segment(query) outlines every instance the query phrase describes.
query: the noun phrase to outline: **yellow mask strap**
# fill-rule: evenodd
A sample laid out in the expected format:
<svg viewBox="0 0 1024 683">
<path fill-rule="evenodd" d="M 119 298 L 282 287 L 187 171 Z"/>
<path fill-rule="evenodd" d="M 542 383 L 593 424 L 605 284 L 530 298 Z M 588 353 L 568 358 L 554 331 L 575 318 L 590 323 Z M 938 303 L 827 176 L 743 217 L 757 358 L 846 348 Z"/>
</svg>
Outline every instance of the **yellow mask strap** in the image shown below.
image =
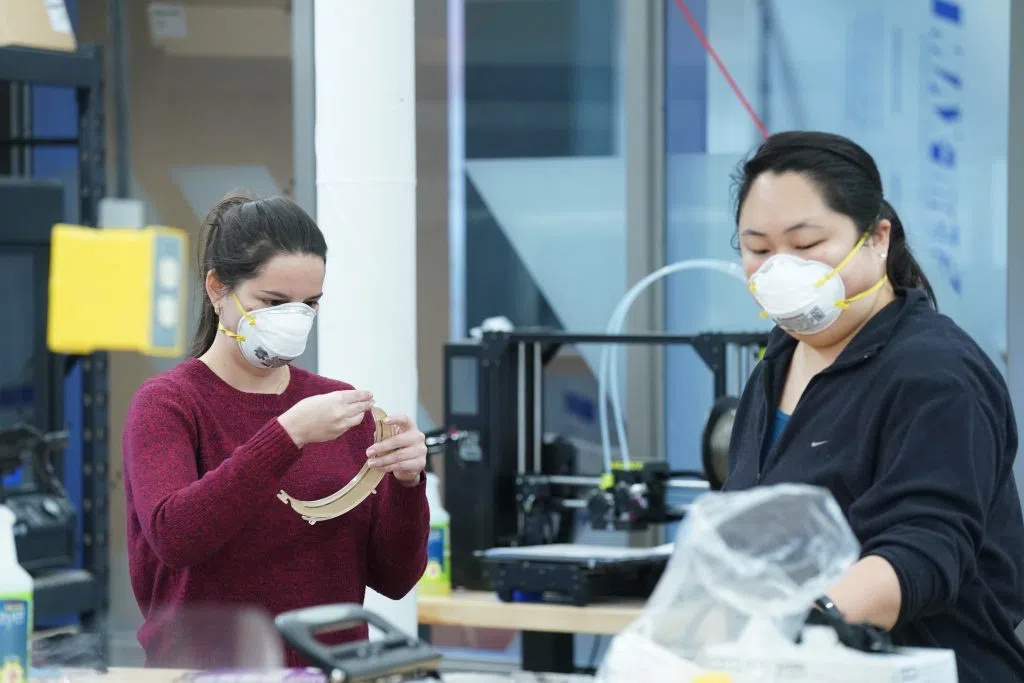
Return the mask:
<svg viewBox="0 0 1024 683">
<path fill-rule="evenodd" d="M 748 290 L 752 293 L 756 292 L 756 284 L 752 281 L 748 281 Z M 762 309 L 759 315 L 762 320 L 768 317 L 768 312 Z"/>
<path fill-rule="evenodd" d="M 837 274 L 856 254 L 866 241 L 870 234 L 866 230 L 855 245 L 841 261 L 833 268 L 831 272 L 816 282 L 817 287 L 823 286 L 826 282 Z"/>
<path fill-rule="evenodd" d="M 836 302 L 835 305 L 842 310 L 847 310 L 850 304 L 879 290 L 888 280 L 887 275 L 883 275 L 877 282 L 867 289 L 853 296 Z"/>
<path fill-rule="evenodd" d="M 244 308 L 234 292 L 231 292 L 231 296 L 239 309 L 243 317 L 253 326 L 255 326 L 255 318 Z M 218 320 L 218 329 L 227 336 L 240 342 L 245 342 L 245 337 L 229 330 Z"/>
</svg>

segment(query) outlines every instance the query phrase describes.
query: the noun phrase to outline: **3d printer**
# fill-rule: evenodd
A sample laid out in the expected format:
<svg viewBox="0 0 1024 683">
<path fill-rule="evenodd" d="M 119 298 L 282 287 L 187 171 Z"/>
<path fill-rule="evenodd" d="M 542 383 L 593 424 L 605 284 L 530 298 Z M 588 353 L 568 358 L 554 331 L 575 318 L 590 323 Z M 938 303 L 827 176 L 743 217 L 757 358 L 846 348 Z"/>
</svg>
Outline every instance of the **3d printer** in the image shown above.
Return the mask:
<svg viewBox="0 0 1024 683">
<path fill-rule="evenodd" d="M 435 446 L 444 448 L 446 507 L 453 512 L 451 531 L 452 586 L 486 590 L 492 587 L 477 554 L 491 548 L 571 542 L 574 514 L 583 511 L 594 528 L 632 531 L 683 519 L 685 507 L 669 503 L 671 489 L 703 490 L 720 486 L 724 471 L 723 438 L 726 445 L 735 401 L 727 386 L 730 358 L 741 365 L 737 375 L 745 377 L 767 340 L 764 333 L 713 333 L 694 335 L 648 334 L 576 334 L 546 331 L 516 331 L 512 332 L 485 332 L 479 340 L 449 343 L 445 348 L 445 431 L 433 438 Z M 704 472 L 675 472 L 661 462 L 644 462 L 642 466 L 618 469 L 597 477 L 575 475 L 574 450 L 563 438 L 545 436 L 542 423 L 543 369 L 565 345 L 582 344 L 688 345 L 694 349 L 713 373 L 715 406 L 704 434 Z"/>
<path fill-rule="evenodd" d="M 55 466 L 56 459 L 66 446 L 68 434 L 64 431 L 46 433 L 25 423 L 0 430 L 0 479 L 6 480 L 7 485 L 0 487 L 0 501 L 16 515 L 15 540 L 20 564 L 28 571 L 33 572 L 70 566 L 75 559 L 75 532 L 77 515 Z"/>
<path fill-rule="evenodd" d="M 57 573 L 75 565 L 76 545 L 80 545 L 79 518 L 63 484 L 63 451 L 69 435 L 65 432 L 65 358 L 50 352 L 45 343 L 49 293 L 51 228 L 64 218 L 64 189 L 60 182 L 0 177 L 0 201 L 6 210 L 0 218 L 0 289 L 20 293 L 6 304 L 10 309 L 10 326 L 0 338 L 0 471 L 0 501 L 14 512 L 17 520 L 15 530 L 19 562 L 39 580 L 36 615 L 45 614 L 50 607 L 65 602 L 66 591 L 82 589 L 87 583 L 79 572 Z M 50 586 L 60 586 L 59 592 L 47 592 Z"/>
</svg>

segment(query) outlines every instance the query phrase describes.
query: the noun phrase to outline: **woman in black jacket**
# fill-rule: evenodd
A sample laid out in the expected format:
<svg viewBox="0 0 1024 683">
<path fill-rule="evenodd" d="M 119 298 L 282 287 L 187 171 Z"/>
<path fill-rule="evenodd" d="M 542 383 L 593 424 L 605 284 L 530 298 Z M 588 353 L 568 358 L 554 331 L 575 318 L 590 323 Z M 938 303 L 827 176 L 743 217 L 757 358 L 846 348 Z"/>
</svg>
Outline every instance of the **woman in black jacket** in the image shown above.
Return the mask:
<svg viewBox="0 0 1024 683">
<path fill-rule="evenodd" d="M 740 169 L 736 235 L 753 298 L 776 323 L 763 361 L 756 367 L 740 401 L 730 448 L 730 470 L 726 491 L 786 482 L 809 483 L 831 490 L 863 547 L 860 561 L 825 596 L 849 621 L 869 622 L 890 631 L 896 644 L 950 648 L 956 652 L 961 683 L 1024 682 L 1024 648 L 1013 632 L 1024 618 L 1024 523 L 1012 468 L 1017 448 L 1016 423 L 1004 379 L 982 350 L 953 321 L 937 312 L 933 290 L 910 251 L 900 219 L 884 197 L 881 177 L 872 156 L 848 139 L 825 133 L 791 132 L 772 135 Z"/>
</svg>

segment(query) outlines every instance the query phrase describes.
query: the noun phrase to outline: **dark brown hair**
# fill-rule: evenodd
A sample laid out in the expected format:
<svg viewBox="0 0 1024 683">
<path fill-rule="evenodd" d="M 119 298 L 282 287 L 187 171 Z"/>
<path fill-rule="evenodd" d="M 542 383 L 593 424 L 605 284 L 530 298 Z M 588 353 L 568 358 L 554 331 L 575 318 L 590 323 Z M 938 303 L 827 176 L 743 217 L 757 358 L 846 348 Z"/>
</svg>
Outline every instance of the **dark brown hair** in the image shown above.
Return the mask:
<svg viewBox="0 0 1024 683">
<path fill-rule="evenodd" d="M 313 219 L 291 199 L 281 196 L 257 199 L 241 193 L 231 193 L 218 202 L 211 210 L 203 223 L 198 252 L 199 290 L 203 299 L 201 315 L 190 352 L 192 357 L 199 357 L 211 347 L 218 331 L 218 316 L 205 290 L 205 277 L 212 270 L 220 282 L 230 289 L 255 276 L 270 259 L 279 254 L 305 254 L 314 255 L 326 260 L 327 247 L 323 234 Z"/>
</svg>

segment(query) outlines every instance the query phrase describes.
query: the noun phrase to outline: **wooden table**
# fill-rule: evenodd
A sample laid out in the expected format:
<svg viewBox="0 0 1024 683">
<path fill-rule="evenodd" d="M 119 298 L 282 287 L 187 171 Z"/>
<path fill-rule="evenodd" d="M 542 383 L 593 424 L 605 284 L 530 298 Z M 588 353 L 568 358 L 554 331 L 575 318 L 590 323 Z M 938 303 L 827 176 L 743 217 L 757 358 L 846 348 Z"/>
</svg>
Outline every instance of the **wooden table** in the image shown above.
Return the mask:
<svg viewBox="0 0 1024 683">
<path fill-rule="evenodd" d="M 461 626 L 555 633 L 578 633 L 608 635 L 617 634 L 640 615 L 643 602 L 602 603 L 581 607 L 541 603 L 507 603 L 499 601 L 493 592 L 459 591 L 443 597 L 423 596 L 418 598 L 419 624 L 431 625 Z"/>
<path fill-rule="evenodd" d="M 418 620 L 421 626 L 456 626 L 518 630 L 522 632 L 522 667 L 524 671 L 566 673 L 571 673 L 575 670 L 573 634 L 616 635 L 640 615 L 644 603 L 637 601 L 614 603 L 600 603 L 584 607 L 539 603 L 504 603 L 491 592 L 460 591 L 444 597 L 418 596 Z"/>
<path fill-rule="evenodd" d="M 492 592 L 459 592 L 443 597 L 422 596 L 418 598 L 419 624 L 426 626 L 457 626 L 517 630 L 523 633 L 523 670 L 572 674 L 574 663 L 572 634 L 615 635 L 640 616 L 643 604 L 639 602 L 603 603 L 582 607 L 537 603 L 502 603 Z M 105 683 L 177 683 L 186 672 L 179 670 L 159 669 L 111 668 L 106 675 L 95 680 Z"/>
</svg>

